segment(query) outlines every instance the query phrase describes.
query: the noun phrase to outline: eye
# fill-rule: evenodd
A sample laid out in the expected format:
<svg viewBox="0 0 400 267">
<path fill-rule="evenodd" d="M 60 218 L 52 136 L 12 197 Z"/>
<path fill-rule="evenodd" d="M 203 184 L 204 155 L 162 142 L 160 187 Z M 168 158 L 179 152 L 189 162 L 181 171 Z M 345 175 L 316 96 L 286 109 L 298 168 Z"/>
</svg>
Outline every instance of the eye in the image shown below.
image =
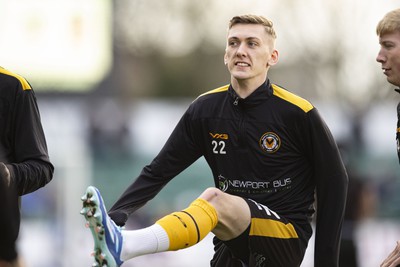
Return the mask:
<svg viewBox="0 0 400 267">
<path fill-rule="evenodd" d="M 257 42 L 253 41 L 249 41 L 248 44 L 249 47 L 255 47 L 259 44 Z"/>
<path fill-rule="evenodd" d="M 228 42 L 228 45 L 231 46 L 235 46 L 239 43 L 235 40 L 232 40 Z"/>
<path fill-rule="evenodd" d="M 383 42 L 381 45 L 383 48 L 388 49 L 395 47 L 395 45 L 391 42 Z"/>
</svg>

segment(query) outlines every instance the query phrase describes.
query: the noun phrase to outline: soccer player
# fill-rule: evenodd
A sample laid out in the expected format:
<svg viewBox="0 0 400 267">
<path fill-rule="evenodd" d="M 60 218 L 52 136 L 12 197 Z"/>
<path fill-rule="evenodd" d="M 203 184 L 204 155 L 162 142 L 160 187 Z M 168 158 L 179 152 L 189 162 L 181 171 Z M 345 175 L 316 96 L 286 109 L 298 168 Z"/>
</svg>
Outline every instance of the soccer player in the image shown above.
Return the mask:
<svg viewBox="0 0 400 267">
<path fill-rule="evenodd" d="M 96 266 L 120 266 L 125 261 L 144 254 L 183 249 L 196 244 L 210 232 L 214 234 L 215 253 L 210 266 L 300 266 L 313 231 L 310 222 L 314 212 L 314 196 L 317 196 L 316 242 L 315 247 L 315 266 L 338 267 L 339 243 L 347 190 L 348 178 L 336 144 L 328 128 L 313 105 L 304 99 L 271 82 L 267 76 L 268 70 L 278 62 L 278 52 L 275 47 L 276 34 L 271 21 L 261 16 L 244 15 L 232 17 L 228 29 L 224 62 L 231 75 L 230 83 L 201 95 L 192 102 L 158 155 L 140 174 L 116 202 L 107 214 L 100 192 L 94 186 L 89 186 L 83 198 L 83 208 L 81 212 L 87 220 L 94 239 Z M 216 188 L 208 188 L 185 209 L 165 216 L 147 228 L 136 230 L 121 230 L 129 215 L 155 196 L 167 183 L 201 156 L 205 158 L 212 171 Z"/>
<path fill-rule="evenodd" d="M 11 226 L 7 228 L 2 228 L 2 231 L 6 231 L 6 235 L 1 235 L 0 239 L 6 243 L 0 243 L 0 248 L 6 247 L 8 249 L 0 249 L 0 260 L 12 261 L 16 259 L 17 255 L 13 244 L 6 242 L 11 241 L 16 242 L 19 233 L 20 219 L 19 200 L 20 196 L 33 192 L 49 183 L 53 176 L 54 167 L 49 159 L 45 137 L 42 126 L 39 112 L 34 92 L 30 84 L 22 77 L 5 69 L 0 67 L 0 179 L 8 191 L 6 199 L 8 203 L 6 208 L 2 209 L 2 224 Z"/>
<path fill-rule="evenodd" d="M 400 87 L 400 8 L 387 13 L 377 25 L 376 32 L 379 38 L 379 42 L 381 47 L 376 59 L 381 64 L 383 72 L 387 77 L 387 81 L 397 87 Z M 394 267 L 400 265 L 400 245 L 399 241 L 391 254 L 385 259 L 381 265 L 381 267 Z M 398 156 L 400 162 L 400 102 L 397 107 L 397 113 L 398 119 L 396 131 L 397 147 Z M 394 89 L 399 93 L 400 89 Z"/>
</svg>

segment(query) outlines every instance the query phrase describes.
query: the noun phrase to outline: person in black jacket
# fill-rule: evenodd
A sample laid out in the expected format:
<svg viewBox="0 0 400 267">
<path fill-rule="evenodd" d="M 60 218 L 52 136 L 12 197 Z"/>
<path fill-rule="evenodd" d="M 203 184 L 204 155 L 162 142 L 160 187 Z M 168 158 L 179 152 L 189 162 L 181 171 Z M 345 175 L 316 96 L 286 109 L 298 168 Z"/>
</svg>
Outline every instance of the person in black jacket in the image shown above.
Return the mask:
<svg viewBox="0 0 400 267">
<path fill-rule="evenodd" d="M 276 34 L 271 21 L 261 16 L 244 15 L 232 17 L 229 26 L 224 61 L 231 75 L 230 83 L 205 93 L 192 102 L 158 155 L 141 173 L 116 202 L 107 214 L 100 192 L 93 186 L 88 187 L 84 196 L 82 213 L 88 222 L 94 239 L 95 265 L 120 266 L 125 261 L 141 255 L 163 251 L 183 249 L 196 244 L 210 232 L 214 234 L 214 256 L 210 263 L 211 266 L 300 266 L 313 231 L 310 222 L 314 212 L 315 192 L 317 197 L 317 212 L 315 258 L 315 266 L 338 267 L 339 243 L 347 190 L 348 178 L 336 144 L 328 128 L 313 105 L 304 99 L 271 82 L 267 76 L 268 70 L 278 62 L 278 52 L 275 48 Z M 130 231 L 121 229 L 131 214 L 155 196 L 167 183 L 201 156 L 205 158 L 212 171 L 215 187 L 208 188 L 184 210 L 169 214 L 147 228 Z"/>
<path fill-rule="evenodd" d="M 387 77 L 387 81 L 397 87 L 400 87 L 400 9 L 395 9 L 395 10 L 388 12 L 379 22 L 376 29 L 376 32 L 379 38 L 379 42 L 381 47 L 376 59 L 381 65 L 383 72 Z M 382 263 L 380 267 L 394 267 L 400 265 L 400 241 L 398 241 L 395 248 Z M 400 162 L 400 102 L 397 107 L 397 116 L 398 118 L 396 130 L 397 150 L 399 159 Z M 400 92 L 398 88 L 394 91 Z"/>
<path fill-rule="evenodd" d="M 16 74 L 0 67 L 0 178 L 2 183 L 2 190 L 7 190 L 7 195 L 2 195 L 4 202 L 2 200 L 2 209 L 1 225 L 8 225 L 8 227 L 1 227 L 2 234 L 0 240 L 0 260 L 12 262 L 16 260 L 18 256 L 15 245 L 19 233 L 20 221 L 19 198 L 23 195 L 33 192 L 49 183 L 53 176 L 54 168 L 49 159 L 45 137 L 42 127 L 40 116 L 34 92 L 27 80 Z"/>
</svg>

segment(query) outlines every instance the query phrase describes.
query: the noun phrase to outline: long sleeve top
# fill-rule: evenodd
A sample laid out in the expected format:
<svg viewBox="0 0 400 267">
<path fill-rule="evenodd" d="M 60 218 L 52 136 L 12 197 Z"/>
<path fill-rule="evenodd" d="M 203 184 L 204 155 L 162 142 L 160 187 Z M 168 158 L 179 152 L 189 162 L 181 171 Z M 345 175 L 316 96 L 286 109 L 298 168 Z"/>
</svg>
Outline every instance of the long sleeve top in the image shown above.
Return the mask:
<svg viewBox="0 0 400 267">
<path fill-rule="evenodd" d="M 227 193 L 251 199 L 267 206 L 293 223 L 303 239 L 307 242 L 312 233 L 310 221 L 314 211 L 314 197 L 317 196 L 317 211 L 315 249 L 315 266 L 338 266 L 339 244 L 347 191 L 348 178 L 336 144 L 328 128 L 313 105 L 304 99 L 267 80 L 247 98 L 240 99 L 230 84 L 205 93 L 192 102 L 160 152 L 150 164 L 144 167 L 137 179 L 131 184 L 111 208 L 109 215 L 118 225 L 123 225 L 130 214 L 150 200 L 173 178 L 203 155 L 211 169 L 216 187 Z"/>
<path fill-rule="evenodd" d="M 10 171 L 12 183 L 16 185 L 18 194 L 21 195 L 35 191 L 50 182 L 53 176 L 54 168 L 49 158 L 46 141 L 34 92 L 27 80 L 20 76 L 0 67 L 0 161 L 5 163 Z"/>
</svg>

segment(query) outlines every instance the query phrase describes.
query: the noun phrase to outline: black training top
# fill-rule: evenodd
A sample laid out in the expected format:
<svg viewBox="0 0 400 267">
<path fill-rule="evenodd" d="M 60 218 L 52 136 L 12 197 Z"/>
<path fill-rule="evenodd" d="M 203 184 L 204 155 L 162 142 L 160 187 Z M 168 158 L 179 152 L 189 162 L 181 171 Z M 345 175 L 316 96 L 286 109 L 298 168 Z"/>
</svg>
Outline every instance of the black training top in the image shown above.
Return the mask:
<svg viewBox="0 0 400 267">
<path fill-rule="evenodd" d="M 40 116 L 34 92 L 29 83 L 22 77 L 0 67 L 0 162 L 5 162 L 10 171 L 11 175 L 11 180 L 15 181 L 19 195 L 27 194 L 36 190 L 48 183 L 52 178 L 54 168 L 49 159 L 46 142 L 40 119 Z"/>
<path fill-rule="evenodd" d="M 0 162 L 5 163 L 10 172 L 11 180 L 9 187 L 2 179 L 0 184 L 1 194 L 1 209 L 2 216 L 0 220 L 0 259 L 11 261 L 17 258 L 16 241 L 18 237 L 20 222 L 19 199 L 18 195 L 26 194 L 34 191 L 45 185 L 52 179 L 54 167 L 50 162 L 48 157 L 47 148 L 34 93 L 29 83 L 22 77 L 14 73 L 8 71 L 0 67 Z"/>
<path fill-rule="evenodd" d="M 130 214 L 154 197 L 168 182 L 200 157 L 204 156 L 212 171 L 216 187 L 230 194 L 252 199 L 264 205 L 290 220 L 301 231 L 300 236 L 307 240 L 311 235 L 310 219 L 313 213 L 314 193 L 317 192 L 317 214 L 315 266 L 337 266 L 339 240 L 346 198 L 348 178 L 336 144 L 329 130 L 316 109 L 311 103 L 268 81 L 263 84 L 246 99 L 240 99 L 231 86 L 224 86 L 208 92 L 200 96 L 190 105 L 157 157 L 144 169 L 136 180 L 123 194 L 110 210 L 110 216 L 118 224 L 123 225 Z"/>
</svg>

